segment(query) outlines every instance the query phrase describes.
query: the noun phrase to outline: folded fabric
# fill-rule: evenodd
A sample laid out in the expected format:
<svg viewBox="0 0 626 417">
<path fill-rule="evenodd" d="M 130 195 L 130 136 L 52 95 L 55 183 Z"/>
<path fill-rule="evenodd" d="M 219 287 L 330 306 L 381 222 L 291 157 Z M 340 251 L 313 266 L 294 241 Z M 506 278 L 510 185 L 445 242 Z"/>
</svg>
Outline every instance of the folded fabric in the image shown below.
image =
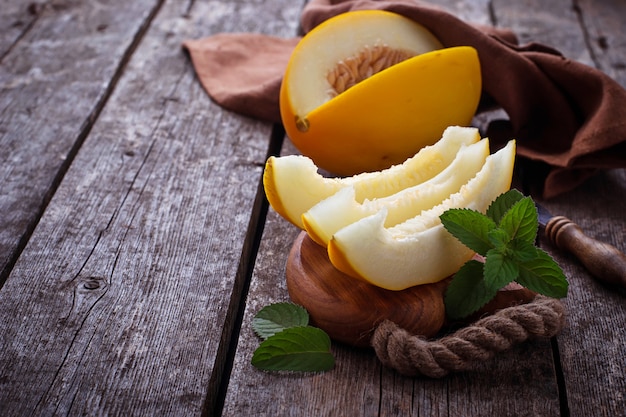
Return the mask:
<svg viewBox="0 0 626 417">
<path fill-rule="evenodd" d="M 566 58 L 550 47 L 535 43 L 519 46 L 512 32 L 468 24 L 449 13 L 419 0 L 311 0 L 301 15 L 301 27 L 305 33 L 332 16 L 352 10 L 383 9 L 403 15 L 425 26 L 447 47 L 466 45 L 475 47 L 480 57 L 483 85 L 483 103 L 494 103 L 506 111 L 508 121 L 495 123 L 486 131 L 496 148 L 512 137 L 517 139 L 517 153 L 524 161 L 526 179 L 535 192 L 549 198 L 570 190 L 601 169 L 626 167 L 626 90 L 601 71 Z M 279 97 L 280 83 L 290 55 L 299 37 L 287 39 L 259 34 L 237 33 L 213 35 L 202 39 L 185 41 L 183 45 L 188 51 L 199 79 L 209 95 L 221 106 L 238 113 L 267 121 L 280 122 Z"/>
</svg>

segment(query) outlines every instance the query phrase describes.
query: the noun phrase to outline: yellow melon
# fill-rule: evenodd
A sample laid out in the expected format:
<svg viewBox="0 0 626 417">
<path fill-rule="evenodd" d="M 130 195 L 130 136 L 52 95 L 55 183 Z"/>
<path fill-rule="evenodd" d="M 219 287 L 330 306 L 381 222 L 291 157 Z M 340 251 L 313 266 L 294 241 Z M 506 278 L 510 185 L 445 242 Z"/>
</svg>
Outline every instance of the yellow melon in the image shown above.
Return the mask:
<svg viewBox="0 0 626 417">
<path fill-rule="evenodd" d="M 380 10 L 364 10 L 345 13 L 327 20 L 305 35 L 293 51 L 286 69 L 280 91 L 280 105 L 281 117 L 288 136 L 301 153 L 311 158 L 317 166 L 335 174 L 345 176 L 368 171 L 377 171 L 402 162 L 424 147 L 437 141 L 446 127 L 453 125 L 468 126 L 476 110 L 482 89 L 479 58 L 476 51 L 470 47 L 443 48 L 440 42 L 422 26 L 402 15 Z"/>
</svg>

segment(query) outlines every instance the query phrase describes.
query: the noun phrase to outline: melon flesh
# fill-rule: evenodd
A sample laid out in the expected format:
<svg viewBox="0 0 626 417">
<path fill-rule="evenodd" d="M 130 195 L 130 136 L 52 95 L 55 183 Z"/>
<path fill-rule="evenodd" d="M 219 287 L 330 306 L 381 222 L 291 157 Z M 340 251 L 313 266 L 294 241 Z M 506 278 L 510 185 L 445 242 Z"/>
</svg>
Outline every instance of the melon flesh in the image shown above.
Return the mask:
<svg viewBox="0 0 626 417">
<path fill-rule="evenodd" d="M 289 72 L 288 92 L 295 114 L 303 117 L 333 97 L 334 86 L 329 82 L 328 74 L 336 67 L 351 58 L 357 58 L 361 55 L 366 55 L 375 48 L 385 47 L 404 53 L 408 57 L 443 48 L 442 44 L 424 27 L 400 15 L 380 10 L 365 10 L 357 12 L 349 12 L 322 23 L 307 35 L 304 41 L 296 47 L 290 59 Z"/>
<path fill-rule="evenodd" d="M 481 71 L 478 53 L 473 47 L 461 46 L 446 48 L 425 28 L 404 16 L 381 10 L 364 10 L 349 12 L 330 18 L 306 34 L 294 49 L 286 68 L 280 90 L 280 114 L 288 137 L 301 153 L 311 158 L 317 166 L 335 175 L 348 176 L 359 173 L 379 171 L 401 163 L 424 147 L 435 143 L 448 126 L 468 126 L 476 112 L 482 89 Z"/>
<path fill-rule="evenodd" d="M 328 254 L 333 265 L 342 272 L 388 290 L 401 290 L 416 285 L 437 282 L 455 273 L 474 253 L 448 232 L 441 223 L 439 216 L 449 208 L 467 208 L 484 212 L 495 198 L 510 189 L 515 156 L 515 142 L 511 141 L 503 149 L 488 157 L 480 172 L 457 192 L 438 205 L 398 225 L 388 228 L 384 224 L 387 213 L 385 208 L 371 216 L 366 217 L 343 228 L 334 234 L 328 245 Z"/>
<path fill-rule="evenodd" d="M 433 178 L 453 161 L 462 146 L 467 146 L 480 140 L 478 129 L 453 126 L 445 130 L 440 140 L 433 145 L 422 148 L 417 154 L 402 163 L 379 172 L 365 173 L 343 178 L 332 178 L 324 177 L 318 172 L 318 168 L 310 158 L 298 155 L 292 155 L 281 157 L 270 157 L 266 163 L 263 179 L 264 187 L 269 203 L 278 214 L 303 230 L 302 214 L 319 202 L 334 194 L 343 188 L 350 186 L 354 187 L 355 197 L 359 202 L 369 199 L 385 197 Z"/>
<path fill-rule="evenodd" d="M 326 246 L 333 234 L 342 228 L 360 219 L 374 214 L 384 208 L 388 211 L 385 220 L 385 226 L 389 227 L 402 222 L 419 214 L 423 211 L 437 205 L 454 193 L 458 192 L 460 188 L 479 172 L 489 154 L 489 142 L 487 138 L 471 145 L 462 147 L 451 164 L 433 178 L 417 185 L 406 188 L 396 193 L 386 197 L 365 200 L 361 202 L 357 201 L 354 187 L 347 187 L 317 204 L 303 214 L 302 218 L 306 231 L 312 239 L 321 245 Z"/>
</svg>

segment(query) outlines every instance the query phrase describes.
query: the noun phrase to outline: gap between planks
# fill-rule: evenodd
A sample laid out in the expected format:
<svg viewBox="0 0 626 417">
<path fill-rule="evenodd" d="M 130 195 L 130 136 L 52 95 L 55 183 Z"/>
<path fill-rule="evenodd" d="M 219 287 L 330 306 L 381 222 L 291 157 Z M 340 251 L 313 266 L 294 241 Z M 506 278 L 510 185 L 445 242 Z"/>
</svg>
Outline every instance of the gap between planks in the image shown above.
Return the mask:
<svg viewBox="0 0 626 417">
<path fill-rule="evenodd" d="M 202 415 L 220 417 L 222 413 L 237 349 L 241 327 L 243 322 L 247 299 L 256 259 L 263 234 L 266 219 L 269 208 L 269 204 L 265 195 L 262 171 L 258 184 L 255 199 L 237 272 L 235 286 L 229 305 L 227 316 L 220 340 L 220 347 L 215 362 L 215 370 L 209 384 Z M 281 124 L 273 124 L 265 160 L 271 156 L 279 156 L 285 137 L 285 130 Z"/>
</svg>

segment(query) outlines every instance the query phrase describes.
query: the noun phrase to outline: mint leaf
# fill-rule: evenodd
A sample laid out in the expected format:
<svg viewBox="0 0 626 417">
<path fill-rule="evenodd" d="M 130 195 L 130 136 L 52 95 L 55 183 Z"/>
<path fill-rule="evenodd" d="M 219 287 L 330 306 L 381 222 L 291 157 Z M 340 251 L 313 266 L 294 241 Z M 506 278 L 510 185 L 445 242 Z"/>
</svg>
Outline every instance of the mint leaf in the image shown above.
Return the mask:
<svg viewBox="0 0 626 417">
<path fill-rule="evenodd" d="M 487 286 L 482 278 L 483 274 L 483 264 L 475 260 L 470 260 L 460 268 L 447 287 L 444 299 L 447 316 L 453 320 L 460 319 L 478 310 L 493 298 L 499 289 Z"/>
<path fill-rule="evenodd" d="M 554 261 L 552 257 L 540 248 L 536 248 L 536 258 L 525 262 L 521 263 L 519 267 L 519 275 L 516 281 L 521 285 L 531 290 L 544 295 L 555 298 L 562 298 L 567 295 L 568 287 L 568 282 L 560 266 Z"/>
<path fill-rule="evenodd" d="M 524 240 L 514 239 L 508 243 L 508 249 L 511 257 L 518 263 L 522 263 L 534 260 L 538 257 L 537 250 L 534 244 Z"/>
<path fill-rule="evenodd" d="M 449 232 L 470 249 L 484 256 L 492 246 L 488 237 L 488 232 L 496 228 L 496 224 L 490 219 L 484 215 L 476 211 L 468 209 L 449 209 L 440 216 L 443 225 L 446 229 Z"/>
<path fill-rule="evenodd" d="M 496 291 L 513 281 L 519 276 L 519 268 L 514 260 L 495 249 L 488 251 L 485 259 L 484 272 L 483 274 L 485 285 L 490 288 L 495 288 Z"/>
<path fill-rule="evenodd" d="M 259 337 L 265 339 L 255 351 L 251 361 L 252 365 L 260 369 L 278 371 L 303 371 L 307 372 L 328 370 L 334 366 L 334 358 L 330 350 L 331 341 L 328 335 L 322 330 L 308 325 L 309 319 L 309 313 L 302 307 L 292 303 L 275 303 L 262 308 L 253 319 L 252 326 Z"/>
<path fill-rule="evenodd" d="M 533 244 L 536 238 L 538 229 L 537 210 L 533 201 L 530 197 L 524 197 L 513 205 L 502 217 L 498 227 L 507 232 L 511 239 L 517 239 L 524 240 Z"/>
<path fill-rule="evenodd" d="M 557 298 L 565 297 L 567 293 L 568 283 L 560 267 L 548 254 L 535 246 L 538 224 L 537 210 L 532 198 L 523 196 L 518 190 L 510 190 L 496 198 L 489 207 L 485 216 L 475 210 L 463 209 L 449 209 L 440 216 L 445 229 L 469 248 L 482 255 L 485 259 L 484 265 L 474 260 L 468 262 L 457 272 L 450 283 L 444 299 L 448 316 L 453 319 L 465 317 L 474 312 L 493 298 L 501 288 L 514 281 L 538 293 Z"/>
<path fill-rule="evenodd" d="M 323 331 L 314 327 L 307 326 L 305 327 L 294 327 L 286 329 L 266 339 L 255 351 L 251 361 L 252 365 L 262 370 L 281 371 L 291 371 L 314 372 L 330 370 L 334 367 L 334 357 L 330 351 L 331 342 L 329 336 Z"/>
<path fill-rule="evenodd" d="M 494 221 L 494 223 L 499 224 L 502 218 L 507 211 L 516 203 L 520 200 L 524 198 L 524 195 L 517 190 L 512 189 L 497 197 L 490 205 L 486 213 L 486 215 Z"/>
<path fill-rule="evenodd" d="M 307 326 L 309 321 L 309 316 L 307 311 L 302 307 L 292 303 L 285 303 L 277 303 L 269 305 L 261 309 L 255 316 L 252 321 L 252 326 L 256 334 L 264 340 L 288 328 L 302 326 Z"/>
<path fill-rule="evenodd" d="M 499 228 L 489 231 L 488 235 L 489 241 L 494 249 L 502 252 L 506 252 L 510 238 L 509 234 L 505 231 Z"/>
</svg>

